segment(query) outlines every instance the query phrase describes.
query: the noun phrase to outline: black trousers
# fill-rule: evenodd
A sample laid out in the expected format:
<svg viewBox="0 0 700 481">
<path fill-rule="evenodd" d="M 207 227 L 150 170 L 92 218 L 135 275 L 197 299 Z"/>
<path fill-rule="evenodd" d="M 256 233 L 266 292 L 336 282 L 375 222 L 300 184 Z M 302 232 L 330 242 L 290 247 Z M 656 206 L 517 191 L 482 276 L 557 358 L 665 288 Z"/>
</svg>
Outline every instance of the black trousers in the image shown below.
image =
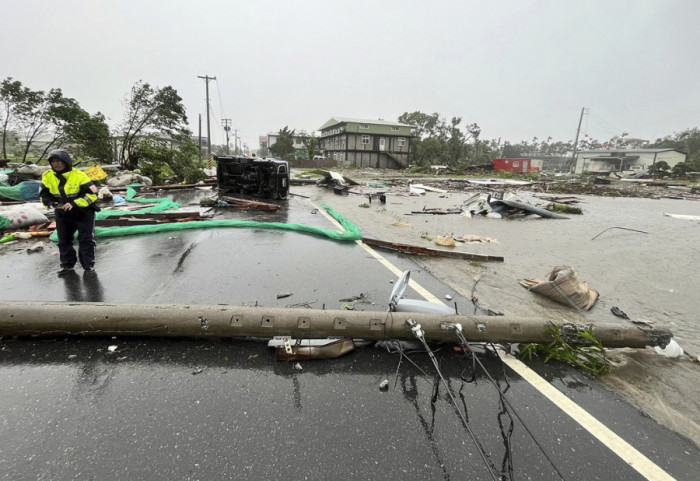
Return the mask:
<svg viewBox="0 0 700 481">
<path fill-rule="evenodd" d="M 58 245 L 60 256 L 61 267 L 74 267 L 79 258 L 81 266 L 85 269 L 93 268 L 95 263 L 95 248 L 96 244 L 94 239 L 95 211 L 91 208 L 74 208 L 69 211 L 64 211 L 60 208 L 55 210 L 56 228 L 59 240 Z M 78 232 L 78 237 L 79 247 L 77 256 L 73 245 L 76 231 Z"/>
</svg>

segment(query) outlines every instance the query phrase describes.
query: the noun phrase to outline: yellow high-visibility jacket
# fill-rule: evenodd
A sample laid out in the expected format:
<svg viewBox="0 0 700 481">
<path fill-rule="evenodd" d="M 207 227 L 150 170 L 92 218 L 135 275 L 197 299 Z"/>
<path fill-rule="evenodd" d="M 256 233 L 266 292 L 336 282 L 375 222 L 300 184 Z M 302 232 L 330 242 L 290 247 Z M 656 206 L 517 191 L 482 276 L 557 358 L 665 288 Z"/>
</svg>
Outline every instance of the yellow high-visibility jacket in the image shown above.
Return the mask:
<svg viewBox="0 0 700 481">
<path fill-rule="evenodd" d="M 42 188 L 40 192 L 40 197 L 42 202 L 46 207 L 50 207 L 56 203 L 70 203 L 76 207 L 87 208 L 97 201 L 97 189 L 91 180 L 83 171 L 72 169 L 58 174 L 51 170 L 44 173 L 42 177 Z"/>
</svg>

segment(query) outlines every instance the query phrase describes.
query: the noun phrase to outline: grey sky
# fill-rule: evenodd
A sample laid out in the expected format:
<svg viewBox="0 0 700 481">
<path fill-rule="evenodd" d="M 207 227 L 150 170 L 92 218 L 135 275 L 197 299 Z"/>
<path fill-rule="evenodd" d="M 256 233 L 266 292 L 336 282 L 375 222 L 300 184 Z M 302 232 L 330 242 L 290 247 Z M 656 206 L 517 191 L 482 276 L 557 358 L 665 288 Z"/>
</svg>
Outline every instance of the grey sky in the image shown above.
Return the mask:
<svg viewBox="0 0 700 481">
<path fill-rule="evenodd" d="M 482 137 L 514 141 L 539 139 L 573 140 L 581 108 L 588 107 L 587 132 L 602 141 L 626 131 L 630 136 L 651 139 L 700 125 L 700 66 L 696 50 L 700 42 L 700 4 L 696 1 L 465 1 L 368 1 L 96 0 L 0 0 L 3 47 L 0 53 L 0 78 L 13 77 L 32 89 L 60 88 L 91 113 L 102 111 L 113 129 L 123 119 L 123 99 L 137 79 L 159 87 L 172 85 L 183 99 L 193 132 L 197 133 L 197 116 L 205 114 L 205 84 L 197 75 L 217 76 L 210 84 L 212 143 L 223 143 L 222 118 L 229 118 L 252 149 L 257 148 L 257 136 L 286 127 L 313 131 L 333 116 L 394 120 L 405 111 L 437 112 L 448 118 L 458 116 L 482 126 Z"/>
</svg>

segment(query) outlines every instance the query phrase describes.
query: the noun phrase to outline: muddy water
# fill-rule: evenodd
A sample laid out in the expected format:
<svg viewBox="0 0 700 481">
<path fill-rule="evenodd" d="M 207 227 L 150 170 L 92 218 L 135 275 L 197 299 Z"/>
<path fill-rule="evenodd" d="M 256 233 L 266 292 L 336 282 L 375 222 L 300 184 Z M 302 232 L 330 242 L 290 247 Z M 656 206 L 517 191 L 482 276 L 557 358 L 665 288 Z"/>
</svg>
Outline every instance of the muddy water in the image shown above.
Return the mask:
<svg viewBox="0 0 700 481">
<path fill-rule="evenodd" d="M 482 306 L 514 316 L 531 317 L 540 316 L 555 317 L 572 321 L 627 322 L 616 317 L 610 311 L 613 306 L 619 307 L 633 320 L 644 320 L 656 326 L 670 328 L 679 344 L 689 353 L 700 356 L 700 222 L 666 217 L 664 212 L 700 216 L 700 202 L 691 201 L 581 196 L 583 215 L 570 215 L 568 220 L 544 219 L 532 216 L 517 220 L 470 218 L 456 215 L 422 216 L 407 214 L 424 208 L 446 208 L 460 205 L 471 194 L 463 193 L 440 194 L 430 193 L 420 198 L 389 194 L 386 205 L 373 203 L 369 209 L 357 207 L 366 200 L 358 196 L 334 196 L 310 191 L 312 197 L 326 202 L 360 227 L 363 232 L 385 240 L 431 246 L 427 239 L 440 235 L 475 235 L 496 239 L 493 243 L 464 245 L 456 249 L 464 252 L 504 256 L 505 263 L 477 263 L 447 259 L 421 259 L 420 264 L 453 289 L 468 297 L 474 292 Z M 662 423 L 700 443 L 700 365 L 686 357 L 676 360 L 665 359 L 649 348 L 645 350 L 619 349 L 609 351 L 614 367 L 601 382 Z M 578 312 L 537 296 L 518 285 L 517 279 L 546 279 L 554 266 L 571 265 L 589 285 L 600 293 L 600 298 L 589 312 Z M 519 197 L 532 203 L 542 202 L 523 192 Z M 410 223 L 413 227 L 392 227 L 394 221 Z M 647 233 L 637 232 L 610 227 L 622 227 Z"/>
</svg>

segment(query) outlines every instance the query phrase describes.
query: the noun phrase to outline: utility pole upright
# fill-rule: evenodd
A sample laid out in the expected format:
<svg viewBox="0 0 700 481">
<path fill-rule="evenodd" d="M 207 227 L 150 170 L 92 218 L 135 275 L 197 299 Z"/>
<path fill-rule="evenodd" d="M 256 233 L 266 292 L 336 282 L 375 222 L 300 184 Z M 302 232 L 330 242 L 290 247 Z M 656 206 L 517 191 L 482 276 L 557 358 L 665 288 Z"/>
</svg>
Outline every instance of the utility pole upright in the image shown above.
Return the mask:
<svg viewBox="0 0 700 481">
<path fill-rule="evenodd" d="M 206 102 L 207 120 L 207 136 L 208 154 L 211 154 L 211 145 L 210 124 L 210 116 L 209 112 L 210 108 L 209 103 L 209 80 L 216 80 L 216 77 L 210 77 L 207 75 L 203 76 L 198 76 L 198 78 L 205 80 L 206 88 Z"/>
<path fill-rule="evenodd" d="M 575 167 L 577 151 L 578 149 L 578 141 L 584 113 L 587 110 L 584 106 L 581 111 L 581 113 L 577 130 L 576 136 L 573 147 L 572 159 L 572 163 L 571 167 Z"/>
<path fill-rule="evenodd" d="M 234 150 L 238 155 L 238 134 L 237 136 L 238 129 L 235 129 L 234 132 Z"/>
<path fill-rule="evenodd" d="M 200 161 L 202 158 L 202 116 L 203 115 L 199 114 L 198 133 L 199 156 Z"/>
<path fill-rule="evenodd" d="M 231 129 L 231 119 L 222 119 L 222 122 L 223 126 L 226 136 L 226 153 L 228 156 L 229 152 L 229 133 Z"/>
</svg>

